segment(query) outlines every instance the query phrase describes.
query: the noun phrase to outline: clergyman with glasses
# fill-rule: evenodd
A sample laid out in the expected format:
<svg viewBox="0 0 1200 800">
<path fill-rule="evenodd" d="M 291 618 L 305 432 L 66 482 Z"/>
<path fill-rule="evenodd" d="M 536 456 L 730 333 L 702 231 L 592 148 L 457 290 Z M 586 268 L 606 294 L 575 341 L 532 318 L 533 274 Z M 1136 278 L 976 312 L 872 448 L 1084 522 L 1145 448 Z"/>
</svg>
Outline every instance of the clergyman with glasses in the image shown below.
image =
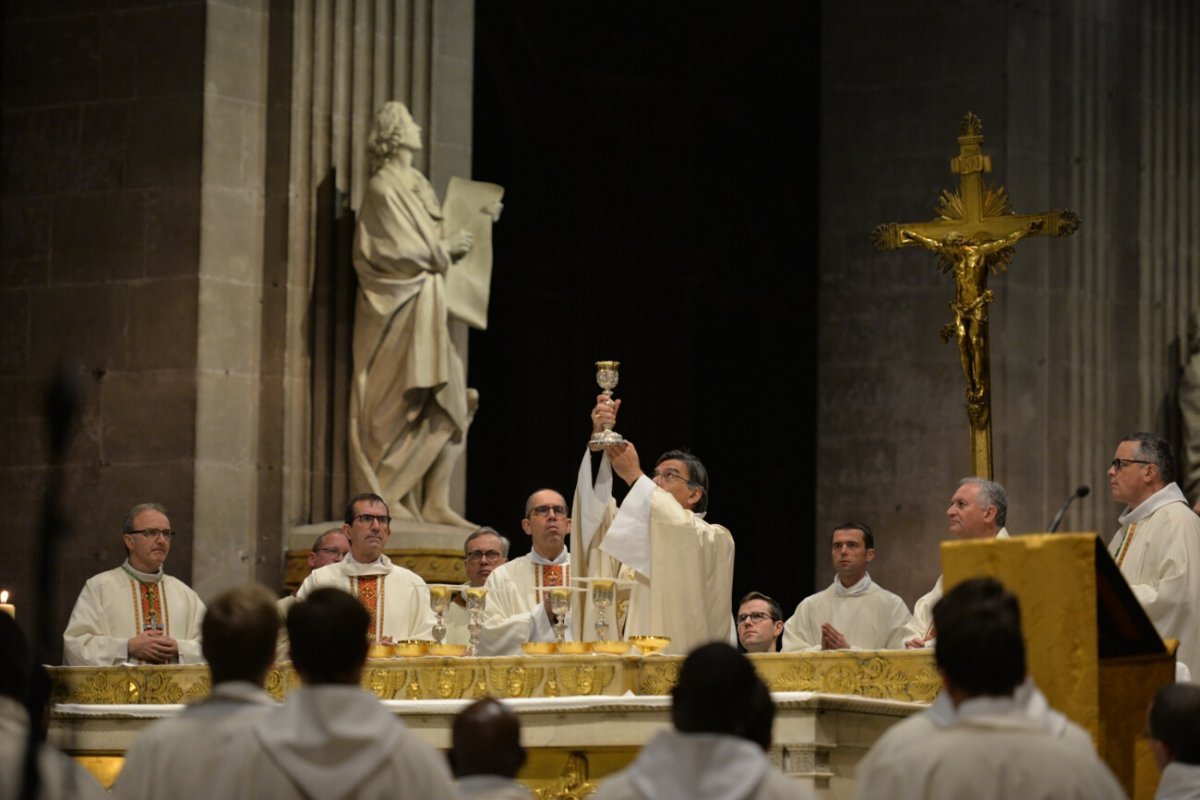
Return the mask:
<svg viewBox="0 0 1200 800">
<path fill-rule="evenodd" d="M 1194 676 L 1200 669 L 1200 521 L 1177 484 L 1176 462 L 1172 448 L 1166 440 L 1152 433 L 1136 432 L 1123 437 L 1107 470 L 1112 498 L 1125 506 L 1119 520 L 1121 527 L 1110 541 L 1109 550 L 1130 587 L 1162 637 L 1179 639 L 1177 661 L 1187 666 Z"/>
<path fill-rule="evenodd" d="M 201 624 L 206 608 L 197 594 L 183 582 L 165 573 L 163 567 L 175 536 L 166 509 L 158 503 L 142 503 L 131 508 L 124 521 L 122 534 L 128 558 L 118 567 L 95 575 L 86 582 L 77 600 L 63 636 L 65 664 L 69 666 L 110 666 L 125 663 L 146 664 L 203 663 L 200 642 Z"/>
<path fill-rule="evenodd" d="M 490 526 L 481 526 L 467 536 L 464 542 L 464 563 L 467 580 L 462 587 L 483 587 L 493 570 L 507 562 L 510 545 L 509 540 Z M 453 595 L 451 604 L 445 614 L 446 635 L 444 642 L 451 644 L 469 644 L 469 613 L 466 606 L 464 593 L 458 592 Z"/>
<path fill-rule="evenodd" d="M 531 539 L 531 551 L 526 555 L 513 559 L 493 570 L 485 582 L 488 592 L 484 632 L 481 636 L 480 651 L 486 655 L 518 654 L 522 643 L 532 641 L 555 642 L 554 617 L 550 609 L 549 589 L 558 586 L 570 586 L 571 574 L 566 538 L 571 532 L 571 522 L 564 497 L 554 489 L 544 488 L 530 494 L 525 503 L 522 528 Z M 572 615 L 568 613 L 568 625 Z"/>
<path fill-rule="evenodd" d="M 782 608 L 776 600 L 760 592 L 752 591 L 741 599 L 735 619 L 740 644 L 747 653 L 771 653 L 778 651 L 778 640 L 784 629 Z"/>
<path fill-rule="evenodd" d="M 735 543 L 728 529 L 705 519 L 709 498 L 709 472 L 693 453 L 674 449 L 659 456 L 651 475 L 643 473 L 635 446 L 628 440 L 604 447 L 593 479 L 593 454 L 585 451 L 576 488 L 575 512 L 579 526 L 573 550 L 573 569 L 582 577 L 613 577 L 628 582 L 618 587 L 616 639 L 637 635 L 666 636 L 671 640 L 664 652 L 681 655 L 713 640 L 734 644 L 736 635 L 731 607 Z M 591 413 L 592 433 L 614 429 L 620 402 L 600 394 Z M 582 639 L 595 638 L 591 631 L 595 610 L 588 603 L 579 622 Z M 630 486 L 619 508 L 612 496 L 613 472 Z"/>
<path fill-rule="evenodd" d="M 396 564 L 383 552 L 390 535 L 391 518 L 387 504 L 378 494 L 364 492 L 347 503 L 342 530 L 351 544 L 349 553 L 341 560 L 316 569 L 302 583 L 296 594 L 297 601 L 301 601 L 319 587 L 337 588 L 356 596 L 370 615 L 370 639 L 376 643 L 391 643 L 404 640 L 431 639 L 435 621 L 424 580 L 414 572 Z"/>
</svg>

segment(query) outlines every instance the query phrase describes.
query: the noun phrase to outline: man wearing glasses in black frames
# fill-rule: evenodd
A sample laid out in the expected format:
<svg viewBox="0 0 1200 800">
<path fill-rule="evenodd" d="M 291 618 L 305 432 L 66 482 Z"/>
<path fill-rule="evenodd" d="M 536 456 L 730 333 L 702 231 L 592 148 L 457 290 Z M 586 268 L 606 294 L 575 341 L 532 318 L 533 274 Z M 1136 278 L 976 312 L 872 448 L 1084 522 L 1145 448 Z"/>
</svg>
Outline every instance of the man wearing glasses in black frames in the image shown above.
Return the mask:
<svg viewBox="0 0 1200 800">
<path fill-rule="evenodd" d="M 749 653 L 777 652 L 778 640 L 784 629 L 782 609 L 778 602 L 769 596 L 753 590 L 742 598 L 735 619 L 740 644 Z"/>
<path fill-rule="evenodd" d="M 135 505 L 128 513 L 123 524 L 123 538 L 128 557 L 121 566 L 94 576 L 87 581 L 77 600 L 64 635 L 64 661 L 69 666 L 109 666 L 129 662 L 150 664 L 201 663 L 200 629 L 205 607 L 197 594 L 180 580 L 165 574 L 163 567 L 175 535 L 164 507 L 155 502 Z"/>
</svg>

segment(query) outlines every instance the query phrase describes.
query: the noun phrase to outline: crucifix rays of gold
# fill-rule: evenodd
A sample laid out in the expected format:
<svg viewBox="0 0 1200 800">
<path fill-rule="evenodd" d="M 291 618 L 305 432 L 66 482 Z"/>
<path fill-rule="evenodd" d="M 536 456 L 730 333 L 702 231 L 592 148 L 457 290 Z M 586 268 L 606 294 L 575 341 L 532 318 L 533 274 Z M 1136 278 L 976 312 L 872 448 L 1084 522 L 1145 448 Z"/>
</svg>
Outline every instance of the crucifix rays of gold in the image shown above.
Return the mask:
<svg viewBox="0 0 1200 800">
<path fill-rule="evenodd" d="M 966 383 L 965 401 L 971 436 L 972 472 L 979 477 L 992 478 L 992 466 L 988 323 L 988 307 L 995 295 L 987 286 L 988 274 L 1007 271 L 1016 243 L 1027 236 L 1069 236 L 1081 224 L 1075 212 L 1063 209 L 1034 214 L 1013 214 L 1005 187 L 984 184 L 982 174 L 991 171 L 991 158 L 982 152 L 982 121 L 972 113 L 967 113 L 959 123 L 959 154 L 951 160 L 951 171 L 961 176 L 958 190 L 943 190 L 935 210 L 938 218 L 926 222 L 881 224 L 872 232 L 872 242 L 880 251 L 919 245 L 939 255 L 938 268 L 954 275 L 955 299 L 950 304 L 953 319 L 940 330 L 945 341 L 955 338 Z"/>
</svg>

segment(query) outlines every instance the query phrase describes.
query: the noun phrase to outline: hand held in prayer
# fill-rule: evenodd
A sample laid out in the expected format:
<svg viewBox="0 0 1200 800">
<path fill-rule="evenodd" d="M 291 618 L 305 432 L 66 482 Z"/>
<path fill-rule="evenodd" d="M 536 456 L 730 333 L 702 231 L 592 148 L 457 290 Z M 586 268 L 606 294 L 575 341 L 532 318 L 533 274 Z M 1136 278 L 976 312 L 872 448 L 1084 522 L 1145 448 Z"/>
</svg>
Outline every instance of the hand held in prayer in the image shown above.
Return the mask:
<svg viewBox="0 0 1200 800">
<path fill-rule="evenodd" d="M 152 629 L 128 640 L 128 652 L 130 657 L 151 663 L 167 663 L 176 658 L 178 654 L 178 646 L 176 641 L 166 636 L 159 630 Z"/>
<path fill-rule="evenodd" d="M 630 486 L 643 474 L 640 465 L 637 452 L 633 444 L 627 440 L 622 443 L 608 446 L 604 449 L 608 454 L 613 471 L 618 475 Z"/>
<path fill-rule="evenodd" d="M 850 645 L 843 635 L 835 628 L 831 625 L 827 623 L 822 623 L 822 649 L 827 650 L 832 650 L 849 649 Z"/>
<path fill-rule="evenodd" d="M 906 641 L 905 644 L 906 649 L 924 649 L 927 645 L 928 639 L 931 637 L 915 637 Z"/>
</svg>

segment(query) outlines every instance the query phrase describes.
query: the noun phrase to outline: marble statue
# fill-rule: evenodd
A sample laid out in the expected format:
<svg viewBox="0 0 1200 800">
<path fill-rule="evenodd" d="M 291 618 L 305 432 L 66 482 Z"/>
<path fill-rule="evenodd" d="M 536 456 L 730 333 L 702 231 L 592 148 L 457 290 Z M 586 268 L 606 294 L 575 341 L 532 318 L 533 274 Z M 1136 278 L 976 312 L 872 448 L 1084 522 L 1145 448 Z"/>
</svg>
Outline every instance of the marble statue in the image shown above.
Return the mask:
<svg viewBox="0 0 1200 800">
<path fill-rule="evenodd" d="M 353 245 L 353 263 L 359 280 L 353 336 L 353 372 L 349 426 L 351 494 L 374 491 L 385 499 L 394 518 L 475 528 L 451 508 L 449 497 L 452 469 L 462 453 L 477 395 L 467 387 L 463 361 L 451 338 L 449 319 L 456 309 L 447 285 L 447 273 L 464 268 L 468 255 L 486 238 L 501 209 L 498 192 L 468 197 L 485 197 L 475 206 L 474 219 L 461 223 L 447 218 L 429 181 L 413 164 L 414 152 L 422 148 L 420 129 L 403 103 L 392 101 L 378 110 L 367 141 L 372 173 L 358 215 Z M 490 239 L 486 244 L 485 278 L 490 279 Z M 491 186 L 459 180 L 460 185 Z M 486 285 L 482 314 L 486 316 Z"/>
</svg>

